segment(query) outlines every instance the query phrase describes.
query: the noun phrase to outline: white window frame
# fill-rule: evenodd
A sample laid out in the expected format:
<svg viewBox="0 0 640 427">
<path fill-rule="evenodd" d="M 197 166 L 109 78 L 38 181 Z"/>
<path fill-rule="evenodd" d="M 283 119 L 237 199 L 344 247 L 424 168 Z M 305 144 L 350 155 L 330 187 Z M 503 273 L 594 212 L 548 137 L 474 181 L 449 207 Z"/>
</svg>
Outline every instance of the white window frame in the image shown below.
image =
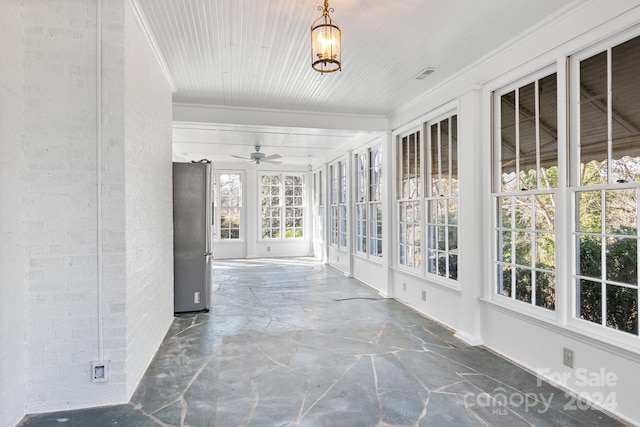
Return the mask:
<svg viewBox="0 0 640 427">
<path fill-rule="evenodd" d="M 347 248 L 348 243 L 347 238 L 348 225 L 347 194 L 348 189 L 347 160 L 341 159 L 329 165 L 329 178 L 330 182 L 329 195 L 330 199 L 329 222 L 329 242 L 330 246 L 343 250 Z"/>
<path fill-rule="evenodd" d="M 348 244 L 348 213 L 347 204 L 348 182 L 348 170 L 347 161 L 339 162 L 339 189 L 338 193 L 339 197 L 338 209 L 339 215 L 338 214 L 339 222 L 338 230 L 339 238 L 339 248 L 346 248 Z"/>
<path fill-rule="evenodd" d="M 457 283 L 457 275 L 459 259 L 458 243 L 459 239 L 459 195 L 458 178 L 453 180 L 453 169 L 459 170 L 458 115 L 455 110 L 427 122 L 425 126 L 425 142 L 424 147 L 426 172 L 424 181 L 425 207 L 425 233 L 426 237 L 425 248 L 425 272 L 427 276 Z M 449 171 L 447 176 L 443 177 L 442 172 L 443 168 L 442 163 L 443 154 L 442 127 L 446 120 L 448 138 L 446 142 L 447 152 L 445 157 L 449 160 L 445 169 Z M 433 169 L 434 159 L 437 164 L 437 182 L 442 183 L 444 177 L 448 185 L 446 189 L 439 188 L 439 192 L 434 192 L 433 183 Z M 441 260 L 444 256 L 444 275 L 440 274 Z M 434 125 L 438 131 L 434 141 L 431 130 Z M 454 258 L 456 263 L 455 274 L 451 271 L 451 263 Z M 455 131 L 455 158 L 454 160 L 453 136 Z M 433 146 L 436 146 L 436 159 L 433 158 Z M 441 240 L 444 244 L 443 249 L 438 246 Z M 455 243 L 453 243 L 449 236 L 455 236 Z M 440 232 L 444 232 L 439 240 Z M 453 122 L 455 117 L 455 129 Z"/>
<path fill-rule="evenodd" d="M 422 163 L 424 127 L 422 126 L 396 136 L 397 169 L 397 184 L 396 217 L 398 221 L 396 249 L 396 264 L 399 268 L 408 270 L 414 274 L 421 274 L 423 269 L 422 224 L 423 200 L 421 196 L 422 188 L 423 167 Z M 404 155 L 403 146 L 406 137 L 409 154 L 407 155 L 408 167 L 408 178 L 404 178 L 403 174 L 405 170 L 403 163 Z M 410 155 L 413 150 L 414 160 L 412 165 Z M 407 237 L 410 230 L 412 237 Z M 413 141 L 410 140 L 413 135 Z"/>
<path fill-rule="evenodd" d="M 224 170 L 214 172 L 213 194 L 214 216 L 214 241 L 219 242 L 240 242 L 244 241 L 244 205 L 243 201 L 244 197 L 244 193 L 243 189 L 244 183 L 244 174 L 242 171 Z M 222 204 L 222 195 L 220 189 L 220 175 L 238 175 L 240 185 L 238 199 L 239 204 L 236 208 L 238 209 L 240 217 L 237 238 L 222 238 L 222 232 L 221 211 L 223 207 Z"/>
<path fill-rule="evenodd" d="M 382 236 L 379 232 L 382 220 L 381 216 L 382 206 L 382 184 L 381 180 L 382 166 L 382 146 L 375 146 L 354 154 L 355 174 L 354 221 L 354 238 L 355 244 L 354 253 L 360 256 L 376 260 L 382 260 Z"/>
<path fill-rule="evenodd" d="M 608 286 L 626 287 L 636 290 L 636 308 L 640 295 L 640 283 L 633 285 L 617 282 L 607 277 L 606 254 L 607 241 L 624 236 L 615 233 L 607 232 L 606 215 L 606 193 L 614 191 L 627 190 L 636 192 L 636 200 L 640 201 L 640 182 L 618 183 L 612 181 L 612 174 L 607 174 L 607 182 L 602 185 L 584 185 L 580 180 L 581 155 L 580 150 L 580 105 L 581 97 L 580 66 L 581 62 L 603 52 L 607 52 L 607 98 L 606 102 L 607 114 L 607 170 L 611 172 L 613 159 L 612 146 L 613 141 L 612 128 L 615 114 L 612 99 L 612 67 L 611 52 L 617 46 L 640 36 L 637 30 L 633 34 L 627 32 L 602 43 L 596 44 L 570 57 L 571 73 L 571 99 L 570 106 L 573 120 L 571 124 L 572 129 L 570 174 L 568 186 L 568 196 L 571 201 L 571 239 L 569 245 L 571 249 L 571 279 L 567 282 L 571 284 L 571 307 L 572 311 L 569 315 L 571 324 L 575 327 L 597 335 L 623 342 L 636 346 L 640 345 L 640 328 L 638 324 L 640 317 L 636 310 L 636 333 L 618 330 L 607 325 L 607 294 Z M 601 199 L 601 223 L 599 232 L 587 232 L 580 230 L 579 213 L 579 195 L 583 192 L 599 192 Z M 601 247 L 600 259 L 601 265 L 601 274 L 599 278 L 580 275 L 578 269 L 578 259 L 580 258 L 578 240 L 591 237 L 600 241 Z M 599 323 L 580 318 L 581 304 L 578 293 L 582 279 L 599 285 L 601 294 L 601 318 Z M 624 238 L 636 239 L 636 271 L 640 260 L 640 254 L 637 248 L 640 243 L 640 234 L 637 227 L 640 222 L 640 207 L 636 202 L 636 234 Z"/>
<path fill-rule="evenodd" d="M 556 73 L 558 94 L 561 88 L 557 66 L 553 65 L 542 69 L 524 78 L 503 86 L 494 91 L 493 103 L 492 107 L 494 111 L 493 171 L 492 190 L 491 197 L 493 209 L 492 227 L 493 251 L 491 264 L 492 274 L 492 292 L 498 300 L 509 300 L 515 302 L 516 306 L 525 306 L 534 312 L 539 312 L 546 316 L 555 317 L 559 309 L 558 298 L 560 292 L 558 283 L 564 283 L 558 269 L 558 255 L 559 238 L 558 231 L 562 209 L 558 209 L 560 188 L 541 188 L 539 178 L 534 189 L 525 189 L 513 191 L 503 191 L 501 184 L 501 171 L 500 167 L 502 143 L 501 138 L 501 104 L 502 96 L 514 91 L 516 95 L 516 106 L 519 105 L 518 96 L 519 90 L 534 82 L 537 89 L 540 80 Z M 500 220 L 502 211 L 501 202 L 510 201 L 511 206 L 524 198 L 530 198 L 532 223 L 530 227 L 521 229 L 516 227 L 514 214 L 516 209 L 512 208 L 511 222 L 503 224 Z M 516 236 L 530 235 L 530 250 L 532 255 L 528 265 L 518 265 L 515 253 L 505 259 L 498 248 L 502 246 L 504 233 L 509 233 L 513 253 Z M 540 197 L 551 197 L 556 208 L 554 214 L 554 227 L 550 230 L 537 229 L 533 216 L 535 199 Z M 543 234 L 551 235 L 555 244 L 553 269 L 541 269 L 536 266 L 536 237 Z M 554 294 L 555 302 L 553 308 L 539 306 L 536 297 L 538 275 L 550 275 L 554 276 Z M 530 301 L 519 300 L 516 279 L 518 269 L 531 271 L 530 283 L 537 285 L 532 287 Z M 538 93 L 536 90 L 536 110 L 535 114 L 536 132 L 536 169 L 540 171 L 540 134 Z M 502 275 L 497 272 L 502 270 L 508 266 L 511 285 L 509 295 L 503 295 Z M 557 121 L 558 125 L 557 152 L 561 152 L 560 117 L 561 108 L 556 95 Z M 516 108 L 514 121 L 516 140 L 516 153 L 520 153 L 519 146 L 519 109 Z M 516 190 L 521 187 L 518 183 L 520 176 L 520 155 L 515 157 L 515 168 Z M 563 156 L 558 155 L 558 177 L 566 175 L 566 168 L 559 159 Z M 563 180 L 560 180 L 558 187 L 562 185 Z"/>
<path fill-rule="evenodd" d="M 259 188 L 258 201 L 259 211 L 258 220 L 259 240 L 263 241 L 294 240 L 303 240 L 305 237 L 306 207 L 305 186 L 305 174 L 301 173 L 270 173 L 266 172 L 259 175 Z M 271 205 L 270 208 L 274 208 L 279 209 L 279 237 L 264 237 L 263 228 L 263 181 L 265 177 L 279 177 L 279 190 L 278 199 L 279 203 L 275 206 Z M 302 226 L 294 228 L 302 231 L 300 236 L 287 237 L 287 231 L 291 229 L 287 227 L 286 223 L 287 219 L 287 210 L 291 209 L 300 210 L 302 221 Z M 301 182 L 301 192 L 300 196 L 290 196 L 286 194 L 286 180 L 290 177 L 300 178 Z M 300 198 L 300 203 L 288 206 L 286 199 L 288 197 L 293 197 L 295 202 L 296 198 Z"/>
</svg>

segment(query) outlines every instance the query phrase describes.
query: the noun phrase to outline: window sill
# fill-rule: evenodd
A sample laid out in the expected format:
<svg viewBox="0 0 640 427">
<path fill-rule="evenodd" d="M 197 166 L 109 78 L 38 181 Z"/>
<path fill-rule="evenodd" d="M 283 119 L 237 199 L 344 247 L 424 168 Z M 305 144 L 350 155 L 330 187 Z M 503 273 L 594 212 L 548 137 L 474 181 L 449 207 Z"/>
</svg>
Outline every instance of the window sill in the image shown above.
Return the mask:
<svg viewBox="0 0 640 427">
<path fill-rule="evenodd" d="M 380 257 L 368 256 L 367 254 L 359 252 L 355 252 L 353 255 L 359 259 L 365 260 L 375 264 L 382 264 L 382 257 Z"/>
<path fill-rule="evenodd" d="M 427 277 L 423 276 L 421 270 L 416 271 L 412 271 L 409 269 L 404 267 L 394 266 L 390 270 L 400 273 L 412 276 L 424 283 L 426 285 L 436 287 L 451 293 L 459 296 L 461 294 L 461 290 L 460 286 L 453 286 L 449 283 L 442 280 L 432 280 L 435 278 Z"/>
<path fill-rule="evenodd" d="M 459 282 L 454 280 L 445 278 L 431 273 L 427 273 L 424 277 L 424 279 L 431 284 L 433 284 L 443 288 L 455 291 L 458 293 L 461 293 L 461 287 Z"/>
<path fill-rule="evenodd" d="M 640 341 L 637 336 L 632 335 L 626 336 L 621 336 L 626 334 L 615 330 L 607 331 L 596 325 L 589 325 L 578 319 L 570 319 L 567 325 L 560 324 L 558 320 L 559 315 L 554 312 L 544 313 L 545 309 L 527 308 L 525 303 L 511 300 L 497 295 L 497 299 L 481 298 L 481 302 L 487 307 L 521 319 L 527 322 L 599 349 L 627 359 L 637 363 L 640 353 Z"/>
</svg>

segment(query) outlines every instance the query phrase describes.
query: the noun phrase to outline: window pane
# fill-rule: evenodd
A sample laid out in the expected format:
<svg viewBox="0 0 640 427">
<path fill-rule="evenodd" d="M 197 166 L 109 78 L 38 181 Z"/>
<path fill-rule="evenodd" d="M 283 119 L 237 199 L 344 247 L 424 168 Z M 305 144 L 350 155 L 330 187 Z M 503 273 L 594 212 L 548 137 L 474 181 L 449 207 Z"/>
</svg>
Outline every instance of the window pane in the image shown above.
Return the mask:
<svg viewBox="0 0 640 427">
<path fill-rule="evenodd" d="M 437 249 L 441 251 L 445 251 L 447 249 L 446 246 L 446 227 L 442 226 L 440 226 L 436 228 L 437 238 Z"/>
<path fill-rule="evenodd" d="M 431 200 L 427 202 L 428 211 L 427 214 L 427 219 L 428 223 L 432 224 L 436 224 L 437 222 L 437 211 L 438 201 L 432 200 Z"/>
<path fill-rule="evenodd" d="M 551 310 L 555 310 L 555 275 L 547 272 L 537 271 L 536 274 L 536 306 L 543 307 Z"/>
<path fill-rule="evenodd" d="M 512 225 L 512 198 L 507 196 L 507 197 L 498 197 L 498 211 L 499 219 L 498 226 L 504 228 L 510 228 Z"/>
<path fill-rule="evenodd" d="M 555 205 L 553 195 L 547 194 L 539 194 L 534 196 L 535 208 L 534 215 L 535 213 L 535 228 L 538 230 L 553 230 L 554 228 Z"/>
<path fill-rule="evenodd" d="M 605 204 L 606 208 L 605 215 L 605 229 L 608 234 L 637 235 L 637 193 L 636 189 L 625 189 L 623 190 L 609 190 L 605 191 Z"/>
<path fill-rule="evenodd" d="M 512 284 L 512 269 L 510 265 L 504 265 L 502 266 L 498 266 L 498 276 L 499 280 L 498 287 L 498 294 L 509 297 L 511 296 Z"/>
<path fill-rule="evenodd" d="M 584 167 L 584 171 L 582 175 L 582 185 L 589 185 L 606 183 L 606 168 L 603 175 L 603 168 L 606 164 L 608 147 L 608 123 L 607 113 L 608 109 L 607 92 L 607 53 L 606 51 L 580 62 L 580 160 Z"/>
<path fill-rule="evenodd" d="M 538 178 L 539 188 L 544 189 L 558 187 L 558 138 L 557 131 L 558 127 L 557 122 L 557 74 L 555 73 L 539 80 L 538 88 L 539 100 L 539 140 L 540 173 Z"/>
<path fill-rule="evenodd" d="M 585 320 L 600 324 L 602 323 L 602 287 L 600 283 L 581 279 L 578 281 L 579 309 L 579 317 Z"/>
<path fill-rule="evenodd" d="M 455 280 L 457 280 L 458 276 L 458 255 L 456 254 L 450 254 L 449 257 L 449 278 Z"/>
<path fill-rule="evenodd" d="M 518 94 L 519 95 L 517 108 L 519 127 L 519 148 L 520 176 L 520 189 L 537 189 L 537 161 L 536 157 L 537 153 L 536 102 L 536 84 L 533 82 L 519 89 Z"/>
<path fill-rule="evenodd" d="M 457 199 L 450 199 L 448 202 L 448 224 L 457 225 L 458 223 Z"/>
<path fill-rule="evenodd" d="M 457 250 L 458 248 L 458 228 L 454 226 L 450 226 L 449 228 L 448 226 L 449 234 L 449 249 L 450 251 Z"/>
<path fill-rule="evenodd" d="M 446 200 L 438 200 L 437 205 L 437 216 L 436 220 L 437 224 L 445 224 L 446 222 L 447 208 Z"/>
<path fill-rule="evenodd" d="M 532 272 L 530 269 L 520 268 L 516 268 L 516 299 L 525 302 L 531 302 L 532 294 Z"/>
<path fill-rule="evenodd" d="M 606 326 L 637 335 L 638 333 L 638 290 L 614 285 L 607 285 L 606 304 L 607 310 Z"/>
<path fill-rule="evenodd" d="M 434 225 L 429 225 L 427 228 L 428 237 L 427 242 L 427 248 L 432 249 L 436 249 L 437 247 L 437 227 Z"/>
<path fill-rule="evenodd" d="M 637 238 L 608 238 L 606 248 L 606 266 L 607 270 L 606 275 L 607 280 L 619 282 L 632 285 L 638 285 L 637 272 Z"/>
<path fill-rule="evenodd" d="M 612 152 L 613 168 L 611 182 L 640 182 L 640 144 L 638 144 L 640 136 L 640 129 L 638 125 L 640 121 L 640 76 L 638 72 L 640 65 L 640 36 L 612 48 L 612 54 L 612 138 Z"/>
<path fill-rule="evenodd" d="M 498 248 L 498 260 L 508 263 L 512 263 L 512 255 L 511 257 L 512 250 L 511 245 L 512 231 L 500 232 L 501 238 L 501 244 Z"/>
<path fill-rule="evenodd" d="M 577 257 L 577 263 L 576 270 L 578 275 L 595 278 L 601 278 L 602 274 L 602 270 L 601 261 L 602 257 L 601 246 L 601 238 L 598 236 L 579 236 L 577 242 L 579 257 Z"/>
<path fill-rule="evenodd" d="M 516 264 L 527 266 L 531 266 L 532 260 L 531 243 L 532 233 L 526 232 L 515 232 L 516 258 Z"/>
<path fill-rule="evenodd" d="M 435 196 L 440 195 L 439 180 L 440 167 L 439 158 L 439 143 L 438 139 L 439 135 L 438 128 L 438 124 L 434 124 L 430 126 L 430 160 L 431 158 L 430 166 L 431 184 L 430 195 Z"/>
<path fill-rule="evenodd" d="M 451 181 L 450 186 L 451 190 L 450 194 L 453 196 L 458 196 L 458 154 L 457 115 L 451 116 L 451 138 L 450 142 L 451 146 Z"/>
<path fill-rule="evenodd" d="M 548 270 L 555 270 L 555 236 L 551 233 L 536 233 L 536 266 Z"/>
<path fill-rule="evenodd" d="M 500 134 L 501 164 L 500 162 L 501 186 L 500 190 L 505 192 L 517 190 L 515 173 L 516 161 L 516 131 L 515 114 L 516 102 L 515 91 L 511 91 L 501 97 L 501 106 L 500 117 L 501 121 Z"/>
<path fill-rule="evenodd" d="M 440 188 L 440 196 L 448 196 L 451 194 L 450 189 L 450 183 L 449 176 L 450 172 L 449 163 L 450 157 L 449 153 L 450 147 L 450 138 L 449 119 L 445 119 L 440 122 L 440 170 L 442 181 Z"/>
<path fill-rule="evenodd" d="M 532 196 L 519 196 L 514 198 L 515 204 L 515 209 L 516 229 L 532 229 Z"/>
<path fill-rule="evenodd" d="M 592 233 L 600 233 L 602 228 L 601 220 L 602 204 L 600 191 L 585 191 L 576 193 L 578 209 L 578 231 Z"/>
</svg>

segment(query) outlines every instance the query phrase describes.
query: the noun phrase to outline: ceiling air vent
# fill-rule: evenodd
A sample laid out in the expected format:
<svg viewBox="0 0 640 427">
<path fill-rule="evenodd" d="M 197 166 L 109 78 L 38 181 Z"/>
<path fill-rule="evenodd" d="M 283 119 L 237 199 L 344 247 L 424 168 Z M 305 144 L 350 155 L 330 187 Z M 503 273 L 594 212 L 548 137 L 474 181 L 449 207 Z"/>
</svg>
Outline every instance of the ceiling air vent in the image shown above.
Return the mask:
<svg viewBox="0 0 640 427">
<path fill-rule="evenodd" d="M 418 75 L 414 78 L 418 80 L 422 80 L 424 79 L 428 76 L 432 74 L 435 70 L 435 68 L 426 68 L 418 74 Z"/>
</svg>

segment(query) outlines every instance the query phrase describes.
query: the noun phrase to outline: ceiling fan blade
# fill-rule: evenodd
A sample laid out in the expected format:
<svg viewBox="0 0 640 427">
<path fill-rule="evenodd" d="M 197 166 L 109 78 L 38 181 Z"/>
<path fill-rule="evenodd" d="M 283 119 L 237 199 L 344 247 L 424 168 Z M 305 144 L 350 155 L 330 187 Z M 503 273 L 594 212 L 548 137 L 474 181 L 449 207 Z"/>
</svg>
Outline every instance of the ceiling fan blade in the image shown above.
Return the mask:
<svg viewBox="0 0 640 427">
<path fill-rule="evenodd" d="M 262 159 L 263 160 L 272 160 L 281 158 L 282 156 L 278 154 L 274 154 L 267 156 Z"/>
<path fill-rule="evenodd" d="M 276 164 L 280 164 L 283 163 L 279 161 L 269 160 L 262 159 L 261 162 L 261 163 Z"/>
<path fill-rule="evenodd" d="M 253 159 L 241 156 L 233 155 L 230 156 L 232 157 L 248 161 L 253 161 Z"/>
</svg>

